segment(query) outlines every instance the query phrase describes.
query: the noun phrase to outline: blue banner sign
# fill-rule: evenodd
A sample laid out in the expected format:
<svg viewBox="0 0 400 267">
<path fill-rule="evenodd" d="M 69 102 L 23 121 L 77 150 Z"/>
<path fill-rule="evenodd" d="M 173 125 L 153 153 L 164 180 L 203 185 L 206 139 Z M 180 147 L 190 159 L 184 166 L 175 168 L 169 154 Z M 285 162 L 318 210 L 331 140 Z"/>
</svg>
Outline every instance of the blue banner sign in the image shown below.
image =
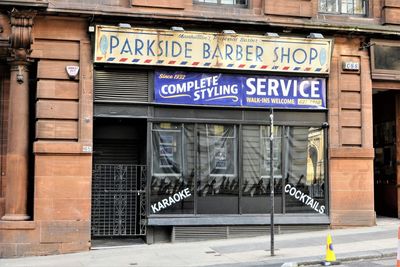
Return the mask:
<svg viewBox="0 0 400 267">
<path fill-rule="evenodd" d="M 194 105 L 206 105 L 250 107 L 305 109 L 326 109 L 326 83 L 324 78 L 287 77 L 275 76 L 236 75 L 216 73 L 205 73 L 160 71 L 156 71 L 154 84 L 155 88 L 155 103 L 179 104 Z"/>
</svg>

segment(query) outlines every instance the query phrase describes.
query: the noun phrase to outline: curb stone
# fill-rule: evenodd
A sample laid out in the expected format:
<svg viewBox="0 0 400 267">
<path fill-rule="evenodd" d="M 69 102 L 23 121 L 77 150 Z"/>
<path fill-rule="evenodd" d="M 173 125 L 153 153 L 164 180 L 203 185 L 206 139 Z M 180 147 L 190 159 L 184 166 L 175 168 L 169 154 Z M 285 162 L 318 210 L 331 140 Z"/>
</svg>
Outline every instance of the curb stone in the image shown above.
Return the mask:
<svg viewBox="0 0 400 267">
<path fill-rule="evenodd" d="M 395 257 L 398 253 L 392 250 L 385 250 L 383 251 L 368 251 L 359 253 L 359 255 L 349 255 L 337 256 L 337 262 L 347 262 L 359 260 L 378 259 L 384 258 Z M 321 265 L 321 263 L 325 260 L 311 260 L 313 261 L 309 261 L 297 262 L 297 266 L 306 266 Z M 291 266 L 293 265 L 289 265 L 287 266 Z M 281 266 L 284 267 L 284 265 Z"/>
</svg>

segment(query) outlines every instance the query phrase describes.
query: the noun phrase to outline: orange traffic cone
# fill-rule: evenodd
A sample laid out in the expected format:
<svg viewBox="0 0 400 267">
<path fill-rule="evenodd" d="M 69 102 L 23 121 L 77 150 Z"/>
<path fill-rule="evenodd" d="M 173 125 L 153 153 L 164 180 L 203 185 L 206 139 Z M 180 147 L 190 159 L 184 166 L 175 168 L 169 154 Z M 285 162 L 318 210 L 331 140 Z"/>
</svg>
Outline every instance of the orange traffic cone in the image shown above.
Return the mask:
<svg viewBox="0 0 400 267">
<path fill-rule="evenodd" d="M 400 267 L 400 226 L 398 229 L 398 243 L 397 258 L 397 267 Z"/>
<path fill-rule="evenodd" d="M 326 256 L 325 260 L 322 264 L 325 266 L 327 266 L 339 264 L 336 260 L 336 257 L 333 248 L 332 239 L 331 234 L 328 234 L 326 244 Z"/>
</svg>

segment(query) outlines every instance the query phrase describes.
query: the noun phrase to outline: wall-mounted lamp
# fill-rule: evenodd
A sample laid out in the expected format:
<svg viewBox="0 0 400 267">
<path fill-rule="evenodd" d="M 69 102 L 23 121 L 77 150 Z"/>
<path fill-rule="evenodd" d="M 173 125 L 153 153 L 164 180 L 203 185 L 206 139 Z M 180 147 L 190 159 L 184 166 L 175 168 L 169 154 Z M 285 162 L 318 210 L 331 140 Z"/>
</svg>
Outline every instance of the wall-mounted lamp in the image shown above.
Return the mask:
<svg viewBox="0 0 400 267">
<path fill-rule="evenodd" d="M 184 31 L 184 28 L 182 27 L 176 26 L 172 26 L 170 29 L 170 30 L 175 31 Z"/>
<path fill-rule="evenodd" d="M 324 36 L 320 33 L 310 33 L 307 37 L 307 38 L 314 39 L 324 39 Z"/>
<path fill-rule="evenodd" d="M 329 128 L 329 123 L 327 122 L 323 122 L 322 124 L 322 128 L 325 129 Z"/>
<path fill-rule="evenodd" d="M 222 33 L 227 34 L 235 34 L 237 33 L 233 30 L 223 30 Z"/>
<path fill-rule="evenodd" d="M 279 38 L 280 37 L 278 33 L 272 32 L 267 32 L 263 35 L 267 37 L 272 37 Z"/>
<path fill-rule="evenodd" d="M 131 28 L 131 25 L 128 23 L 120 23 L 117 25 L 121 28 Z"/>
</svg>

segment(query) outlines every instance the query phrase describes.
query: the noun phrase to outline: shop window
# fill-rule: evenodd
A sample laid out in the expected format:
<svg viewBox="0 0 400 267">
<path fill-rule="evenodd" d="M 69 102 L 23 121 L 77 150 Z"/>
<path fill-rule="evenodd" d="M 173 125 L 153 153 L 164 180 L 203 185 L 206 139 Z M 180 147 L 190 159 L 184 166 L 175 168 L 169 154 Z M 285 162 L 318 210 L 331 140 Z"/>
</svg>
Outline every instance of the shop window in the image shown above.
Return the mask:
<svg viewBox="0 0 400 267">
<path fill-rule="evenodd" d="M 151 203 L 156 203 L 156 206 L 153 205 L 151 209 L 152 213 L 194 213 L 193 198 L 193 193 L 194 171 L 193 165 L 194 155 L 193 128 L 189 125 L 184 128 L 182 124 L 161 123 L 153 125 L 152 134 L 152 177 L 150 189 L 151 191 Z M 185 159 L 183 156 L 183 151 L 185 151 Z M 165 198 L 168 202 L 163 201 Z M 162 203 L 159 206 L 158 202 Z"/>
<path fill-rule="evenodd" d="M 285 130 L 285 140 L 287 148 L 285 170 L 285 185 L 289 185 L 306 196 L 301 201 L 294 196 L 286 193 L 285 196 L 285 213 L 296 213 L 320 211 L 326 212 L 322 207 L 325 203 L 325 167 L 324 132 L 322 128 L 308 127 L 287 127 Z M 312 202 L 308 197 L 313 198 Z"/>
<path fill-rule="evenodd" d="M 242 6 L 246 6 L 248 5 L 248 1 L 246 0 L 194 0 L 193 2 L 196 4 L 200 3 L 203 4 L 212 4 L 225 5 Z"/>
<path fill-rule="evenodd" d="M 265 214 L 270 212 L 271 205 L 270 148 L 270 126 L 252 125 L 202 124 L 180 124 L 161 123 L 153 125 L 152 136 L 153 143 L 152 150 L 151 213 L 156 214 L 190 213 L 205 214 Z M 315 127 L 274 126 L 273 159 L 275 195 L 275 213 L 323 213 L 327 211 L 319 209 L 325 204 L 325 146 L 324 129 Z M 306 195 L 299 200 L 299 195 Z M 294 194 L 294 190 L 299 193 Z"/>
<path fill-rule="evenodd" d="M 270 173 L 270 126 L 261 126 L 245 125 L 243 128 L 243 176 L 241 209 L 242 213 L 269 213 L 271 208 L 270 199 L 271 186 Z M 274 136 L 273 163 L 275 183 L 275 212 L 282 212 L 282 197 L 281 199 L 282 190 L 282 127 L 277 125 L 274 129 Z"/>
<path fill-rule="evenodd" d="M 367 13 L 367 0 L 319 0 L 319 12 L 322 13 L 336 14 L 357 15 L 361 15 L 365 16 Z"/>
<path fill-rule="evenodd" d="M 198 127 L 198 165 L 199 173 L 197 185 L 197 197 L 198 195 L 197 212 L 200 214 L 238 214 L 238 208 L 239 181 L 237 173 L 237 133 L 235 125 L 199 124 Z"/>
</svg>

